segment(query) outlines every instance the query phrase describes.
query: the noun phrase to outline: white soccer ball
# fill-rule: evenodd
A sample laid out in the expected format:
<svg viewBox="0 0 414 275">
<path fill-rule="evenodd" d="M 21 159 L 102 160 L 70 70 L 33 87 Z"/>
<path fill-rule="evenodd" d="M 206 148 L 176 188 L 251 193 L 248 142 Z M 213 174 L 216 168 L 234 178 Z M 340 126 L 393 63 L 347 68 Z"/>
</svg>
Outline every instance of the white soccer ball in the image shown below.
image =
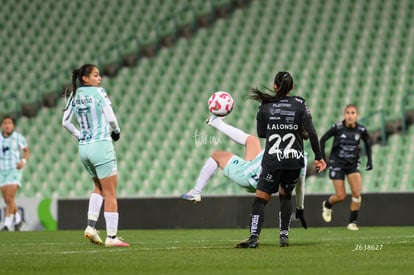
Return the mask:
<svg viewBox="0 0 414 275">
<path fill-rule="evenodd" d="M 213 114 L 219 116 L 225 116 L 229 114 L 230 114 L 233 109 L 234 105 L 234 101 L 232 97 L 228 92 L 222 91 L 217 91 L 212 94 L 209 99 L 208 102 L 209 111 Z"/>
</svg>

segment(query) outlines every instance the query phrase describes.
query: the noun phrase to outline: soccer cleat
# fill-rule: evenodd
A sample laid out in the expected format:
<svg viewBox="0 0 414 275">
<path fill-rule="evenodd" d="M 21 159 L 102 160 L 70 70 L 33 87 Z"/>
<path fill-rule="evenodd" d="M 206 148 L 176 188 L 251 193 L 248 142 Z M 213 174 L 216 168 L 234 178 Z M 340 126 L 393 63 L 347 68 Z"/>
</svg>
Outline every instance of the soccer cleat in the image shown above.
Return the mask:
<svg viewBox="0 0 414 275">
<path fill-rule="evenodd" d="M 0 231 L 4 232 L 9 231 L 8 227 L 6 226 L 4 226 Z"/>
<path fill-rule="evenodd" d="M 102 243 L 102 241 L 99 235 L 97 230 L 94 228 L 88 225 L 84 232 L 84 237 L 90 240 L 90 242 L 96 244 L 101 245 Z"/>
<path fill-rule="evenodd" d="M 347 225 L 347 229 L 352 231 L 356 231 L 359 230 L 359 229 L 356 223 L 350 223 Z"/>
<path fill-rule="evenodd" d="M 209 116 L 206 121 L 206 124 L 211 126 L 214 121 L 220 119 L 218 120 L 223 120 L 224 118 L 225 117 L 220 117 L 213 114 Z"/>
<path fill-rule="evenodd" d="M 201 194 L 197 194 L 195 190 L 193 189 L 190 190 L 190 191 L 185 194 L 183 194 L 181 195 L 181 199 L 185 200 L 192 201 L 195 203 L 197 203 L 201 202 Z"/>
<path fill-rule="evenodd" d="M 129 247 L 130 245 L 130 244 L 125 242 L 121 237 L 117 237 L 113 238 L 107 237 L 105 241 L 105 246 L 110 247 Z"/>
<path fill-rule="evenodd" d="M 279 246 L 282 247 L 288 247 L 289 245 L 289 240 L 288 235 L 282 234 L 280 236 L 279 242 Z"/>
<path fill-rule="evenodd" d="M 259 236 L 257 235 L 250 235 L 250 237 L 248 239 L 244 240 L 237 244 L 236 244 L 235 248 L 255 248 L 259 246 Z"/>
<path fill-rule="evenodd" d="M 21 228 L 23 224 L 23 221 L 19 221 L 21 222 L 17 223 L 14 225 L 15 231 L 20 231 Z"/>
<path fill-rule="evenodd" d="M 322 206 L 322 217 L 324 221 L 328 223 L 331 222 L 332 216 L 332 209 L 327 208 L 325 205 L 325 202 L 327 201 L 323 201 Z"/>
</svg>

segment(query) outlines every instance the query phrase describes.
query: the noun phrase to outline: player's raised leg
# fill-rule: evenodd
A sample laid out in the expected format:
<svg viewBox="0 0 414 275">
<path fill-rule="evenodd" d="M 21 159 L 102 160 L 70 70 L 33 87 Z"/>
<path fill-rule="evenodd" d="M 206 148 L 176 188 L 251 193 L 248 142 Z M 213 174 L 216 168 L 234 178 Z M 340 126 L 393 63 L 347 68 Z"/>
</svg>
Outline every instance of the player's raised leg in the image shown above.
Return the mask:
<svg viewBox="0 0 414 275">
<path fill-rule="evenodd" d="M 201 193 L 207 184 L 210 179 L 216 171 L 219 166 L 222 170 L 229 160 L 233 157 L 232 153 L 224 151 L 215 151 L 207 160 L 200 171 L 195 184 L 194 188 L 189 191 L 180 197 L 185 200 L 192 201 L 195 203 L 201 202 Z"/>
<path fill-rule="evenodd" d="M 241 145 L 246 145 L 246 141 L 249 135 L 240 129 L 230 125 L 225 122 L 224 121 L 222 117 L 218 117 L 214 115 L 211 115 L 207 121 L 207 124 L 215 128 L 227 136 L 235 142 Z"/>
</svg>

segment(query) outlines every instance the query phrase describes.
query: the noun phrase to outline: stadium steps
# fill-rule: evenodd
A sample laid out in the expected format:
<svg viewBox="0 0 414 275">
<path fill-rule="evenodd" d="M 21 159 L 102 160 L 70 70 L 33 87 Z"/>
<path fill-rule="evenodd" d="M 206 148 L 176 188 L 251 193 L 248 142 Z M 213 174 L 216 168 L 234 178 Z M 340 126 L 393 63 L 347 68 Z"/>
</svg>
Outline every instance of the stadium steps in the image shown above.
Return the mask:
<svg viewBox="0 0 414 275">
<path fill-rule="evenodd" d="M 407 62 L 411 60 L 410 52 L 403 48 L 402 59 L 395 59 L 405 63 L 385 69 L 380 57 L 390 61 L 398 53 L 391 44 L 370 55 L 371 47 L 387 35 L 387 31 L 380 35 L 370 32 L 359 33 L 360 26 L 366 24 L 376 29 L 393 30 L 376 16 L 393 17 L 402 28 L 401 33 L 407 32 L 407 15 L 413 6 L 407 1 L 391 4 L 392 9 L 380 9 L 376 3 L 341 2 L 340 7 L 322 0 L 310 6 L 307 1 L 297 0 L 291 5 L 273 5 L 267 1 L 252 1 L 248 8 L 234 10 L 226 20 L 218 20 L 209 28 L 201 28 L 189 39 L 179 38 L 174 47 L 162 47 L 153 58 L 141 58 L 137 67 L 122 67 L 115 78 L 104 78 L 104 85 L 111 97 L 123 131 L 121 141 L 116 143 L 120 169 L 120 194 L 127 196 L 157 196 L 177 194 L 191 188 L 203 162 L 214 149 L 226 149 L 242 155 L 243 149 L 223 138 L 220 144 L 202 144 L 196 148 L 194 137 L 196 129 L 201 137 L 221 136 L 215 130 L 205 126 L 206 110 L 206 101 L 212 90 L 228 89 L 235 98 L 236 106 L 234 112 L 227 118 L 228 122 L 241 127 L 249 133 L 255 133 L 254 117 L 258 104 L 247 99 L 247 91 L 252 86 L 271 87 L 274 73 L 279 68 L 294 72 L 295 91 L 306 98 L 312 110 L 318 133 L 322 133 L 334 122 L 341 119 L 344 104 L 351 100 L 361 100 L 360 113 L 364 115 L 379 109 L 396 108 L 388 105 L 400 102 L 411 82 L 402 76 L 413 73 Z M 62 197 L 84 196 L 92 185 L 78 160 L 76 142 L 61 128 L 60 121 L 64 102 L 59 100 L 57 108 L 42 108 L 36 117 L 30 119 L 23 116 L 19 121 L 19 128 L 29 133 L 29 139 L 33 139 L 33 157 L 24 176 L 31 193 L 37 196 L 55 194 Z M 243 190 L 221 177 L 214 177 L 206 190 L 206 194 L 246 194 Z M 326 178 L 308 177 L 310 192 L 330 192 L 332 187 Z M 374 175 L 387 170 L 381 165 L 377 165 L 374 154 L 374 164 L 377 168 L 370 175 L 378 189 L 381 185 L 380 177 Z M 382 82 L 398 87 L 399 93 L 381 88 Z M 42 157 L 46 152 L 59 155 L 45 162 Z M 403 36 L 395 43 L 405 45 L 410 40 L 409 36 Z M 367 72 L 358 68 L 361 64 L 368 67 Z M 393 101 L 387 99 L 390 93 L 397 98 Z M 374 145 L 380 151 L 389 147 Z M 377 126 L 373 123 L 368 130 L 375 130 Z M 43 129 L 48 124 L 52 125 L 50 129 Z M 284 18 L 287 13 L 292 22 Z M 385 158 L 392 153 L 387 150 Z"/>
<path fill-rule="evenodd" d="M 246 7 L 251 0 L 212 0 L 208 1 L 200 0 L 193 1 L 190 6 L 185 0 L 169 2 L 147 1 L 144 6 L 140 1 L 128 3 L 132 5 L 119 4 L 118 1 L 105 1 L 107 5 L 102 5 L 87 13 L 85 9 L 78 9 L 79 6 L 86 5 L 85 1 L 73 1 L 69 3 L 49 1 L 31 1 L 25 0 L 20 3 L 25 9 L 18 9 L 13 17 L 4 17 L 0 22 L 4 27 L 5 37 L 10 36 L 16 40 L 10 39 L 5 45 L 5 53 L 9 48 L 13 54 L 1 58 L 9 64 L 23 64 L 25 72 L 36 72 L 22 88 L 19 79 L 12 73 L 23 68 L 10 67 L 9 87 L 16 86 L 15 90 L 21 91 L 25 95 L 16 97 L 21 105 L 12 109 L 2 109 L 2 114 L 11 114 L 17 118 L 21 115 L 34 117 L 42 106 L 55 107 L 58 99 L 70 82 L 66 76 L 76 64 L 72 60 L 88 60 L 100 66 L 104 75 L 112 77 L 116 75 L 123 66 L 135 66 L 140 57 L 146 53 L 144 47 L 155 47 L 154 56 L 162 46 L 170 47 L 174 44 L 162 42 L 174 33 L 174 43 L 180 37 L 190 37 L 198 28 L 211 26 L 213 22 L 219 18 L 227 17 L 234 9 Z M 93 24 L 95 28 L 93 33 L 85 32 L 81 20 L 70 21 L 72 17 L 81 18 L 92 18 L 84 24 Z M 2 11 L 14 11 L 16 7 L 5 2 Z M 1 101 L 10 101 L 8 94 L 2 94 Z M 193 25 L 193 32 L 181 30 L 189 25 Z M 209 17 L 208 24 L 200 21 L 200 17 Z M 100 41 L 96 48 L 88 41 Z M 114 14 L 122 14 L 125 16 L 111 16 Z M 112 20 L 100 20 L 106 17 Z M 19 35 L 20 31 L 26 35 Z M 111 15 L 107 14 L 110 10 Z"/>
</svg>

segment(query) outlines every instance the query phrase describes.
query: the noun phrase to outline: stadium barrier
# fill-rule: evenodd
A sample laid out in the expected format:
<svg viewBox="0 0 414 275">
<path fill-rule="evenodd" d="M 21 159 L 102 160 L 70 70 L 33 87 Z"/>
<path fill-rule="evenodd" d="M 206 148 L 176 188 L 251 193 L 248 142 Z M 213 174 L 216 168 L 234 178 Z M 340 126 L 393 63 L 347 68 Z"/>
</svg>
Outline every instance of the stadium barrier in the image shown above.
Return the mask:
<svg viewBox="0 0 414 275">
<path fill-rule="evenodd" d="M 247 196 L 222 196 L 218 197 L 204 196 L 201 203 L 195 204 L 176 198 L 129 198 L 119 199 L 119 210 L 120 216 L 119 229 L 153 229 L 204 228 L 248 228 L 250 219 L 249 215 L 254 195 Z M 369 226 L 414 226 L 414 216 L 406 211 L 411 208 L 414 198 L 414 193 L 371 193 L 362 195 L 362 208 L 358 219 L 360 227 Z M 321 219 L 321 207 L 322 201 L 328 198 L 328 194 L 319 195 L 308 195 L 305 199 L 305 216 L 309 227 L 340 226 L 346 226 L 350 215 L 350 196 L 343 202 L 334 206 L 333 218 L 331 223 L 327 224 Z M 59 199 L 58 204 L 58 230 L 81 230 L 85 228 L 88 199 Z M 275 195 L 269 202 L 265 209 L 265 216 L 264 227 L 278 227 L 279 198 Z M 97 225 L 100 230 L 106 229 L 102 212 Z M 301 227 L 300 222 L 294 218 L 293 212 L 292 221 L 292 227 Z"/>
<path fill-rule="evenodd" d="M 23 221 L 23 226 L 21 227 L 21 231 L 25 231 L 46 230 L 52 231 L 57 229 L 57 198 L 16 198 L 16 204 L 20 215 Z M 3 224 L 6 214 L 6 206 L 3 201 L 0 201 L 0 224 Z"/>
</svg>

